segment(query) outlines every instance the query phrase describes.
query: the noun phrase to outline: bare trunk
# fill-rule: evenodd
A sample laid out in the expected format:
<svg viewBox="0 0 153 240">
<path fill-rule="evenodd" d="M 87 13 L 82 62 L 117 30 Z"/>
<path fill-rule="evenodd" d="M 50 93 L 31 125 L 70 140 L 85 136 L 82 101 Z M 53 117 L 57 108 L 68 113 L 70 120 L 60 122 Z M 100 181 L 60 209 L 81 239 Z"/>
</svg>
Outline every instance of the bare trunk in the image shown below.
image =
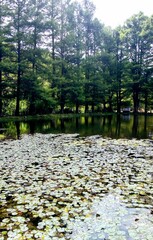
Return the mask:
<svg viewBox="0 0 153 240">
<path fill-rule="evenodd" d="M 17 73 L 17 86 L 16 101 L 16 106 L 15 115 L 18 116 L 19 116 L 20 106 L 20 93 L 21 77 L 21 65 L 20 67 L 21 63 L 21 46 L 20 31 L 20 6 L 18 6 L 18 17 L 17 22 L 18 20 L 17 25 L 18 23 L 17 32 L 17 36 L 18 40 L 17 45 L 17 56 L 18 54 L 17 59 L 18 68 Z"/>
<path fill-rule="evenodd" d="M 133 98 L 134 110 L 134 114 L 137 114 L 138 113 L 139 101 L 138 95 L 139 97 L 139 95 L 137 91 L 133 92 Z"/>
<path fill-rule="evenodd" d="M 2 116 L 2 72 L 0 69 L 0 116 Z M 0 44 L 0 64 L 2 60 L 2 47 Z"/>
<path fill-rule="evenodd" d="M 33 46 L 33 58 L 32 67 L 33 77 L 31 79 L 31 93 L 30 100 L 29 113 L 30 115 L 34 115 L 35 113 L 35 86 L 36 76 L 35 78 L 37 70 L 36 69 L 36 54 L 35 54 L 37 47 L 37 23 L 35 23 L 34 30 Z"/>
<path fill-rule="evenodd" d="M 78 115 L 79 111 L 79 104 L 77 100 L 76 102 L 76 112 Z"/>
<path fill-rule="evenodd" d="M 85 113 L 88 113 L 89 109 L 88 103 L 86 103 L 85 106 Z"/>
</svg>

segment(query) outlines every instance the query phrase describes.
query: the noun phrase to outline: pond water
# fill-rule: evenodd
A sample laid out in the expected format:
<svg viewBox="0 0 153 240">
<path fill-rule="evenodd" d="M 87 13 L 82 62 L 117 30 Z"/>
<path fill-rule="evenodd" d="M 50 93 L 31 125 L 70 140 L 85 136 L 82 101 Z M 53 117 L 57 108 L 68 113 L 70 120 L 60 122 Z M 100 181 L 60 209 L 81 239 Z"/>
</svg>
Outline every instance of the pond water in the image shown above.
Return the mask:
<svg viewBox="0 0 153 240">
<path fill-rule="evenodd" d="M 49 120 L 44 120 L 40 119 L 27 121 L 17 122 L 0 122 L 0 134 L 4 134 L 6 137 L 13 138 L 19 138 L 23 134 L 28 134 L 41 133 L 45 134 L 50 133 L 78 133 L 82 136 L 100 135 L 104 137 L 117 138 L 115 139 L 121 138 L 125 138 L 130 139 L 134 138 L 141 139 L 153 138 L 153 116 L 147 116 L 141 115 L 137 116 L 129 115 L 122 115 L 119 117 L 116 115 L 111 115 L 109 116 L 91 116 L 87 117 L 83 116 L 79 117 L 56 118 L 52 118 Z"/>
<path fill-rule="evenodd" d="M 0 141 L 0 236 L 0 240 L 32 240 L 36 239 L 41 240 L 152 240 L 153 230 L 153 141 L 149 139 L 143 139 L 139 140 L 135 139 L 109 139 L 98 136 L 79 137 L 78 134 L 37 134 L 31 135 L 24 135 L 20 140 L 8 140 Z"/>
</svg>

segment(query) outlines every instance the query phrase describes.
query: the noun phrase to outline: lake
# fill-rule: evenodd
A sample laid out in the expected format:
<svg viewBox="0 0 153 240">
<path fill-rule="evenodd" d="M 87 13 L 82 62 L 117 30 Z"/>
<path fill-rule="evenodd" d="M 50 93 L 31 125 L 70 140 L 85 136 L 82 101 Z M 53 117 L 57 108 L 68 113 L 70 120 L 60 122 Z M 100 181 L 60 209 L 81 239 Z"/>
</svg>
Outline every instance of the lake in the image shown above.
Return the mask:
<svg viewBox="0 0 153 240">
<path fill-rule="evenodd" d="M 152 166 L 153 146 L 153 122 L 153 117 L 149 116 L 145 117 L 141 115 L 135 117 L 132 115 L 123 115 L 119 118 L 113 114 L 113 116 L 75 117 L 60 119 L 62 118 L 56 118 L 48 120 L 42 120 L 15 122 L 0 122 L 1 134 L 9 138 L 21 138 L 18 140 L 8 140 L 0 141 L 0 174 L 1 178 L 0 185 L 0 239 L 56 239 L 66 240 L 93 239 L 99 240 L 110 239 L 116 240 L 123 239 L 129 240 L 144 239 L 152 240 L 153 232 L 153 206 L 152 202 L 153 190 L 153 170 Z M 76 134 L 51 134 L 54 133 L 79 133 L 81 137 Z"/>
<path fill-rule="evenodd" d="M 136 116 L 132 115 L 123 115 L 119 116 L 115 115 L 105 116 L 87 116 L 89 117 L 84 116 L 76 117 L 52 118 L 48 120 L 44 120 L 40 119 L 27 121 L 26 118 L 24 121 L 0 122 L 0 136 L 4 135 L 9 138 L 19 138 L 23 134 L 30 134 L 41 133 L 45 134 L 52 133 L 78 133 L 82 136 L 100 135 L 103 137 L 116 138 L 114 139 L 123 138 L 131 139 L 133 138 L 142 139 L 153 138 L 153 116 L 149 115 L 148 116 L 140 115 Z"/>
</svg>

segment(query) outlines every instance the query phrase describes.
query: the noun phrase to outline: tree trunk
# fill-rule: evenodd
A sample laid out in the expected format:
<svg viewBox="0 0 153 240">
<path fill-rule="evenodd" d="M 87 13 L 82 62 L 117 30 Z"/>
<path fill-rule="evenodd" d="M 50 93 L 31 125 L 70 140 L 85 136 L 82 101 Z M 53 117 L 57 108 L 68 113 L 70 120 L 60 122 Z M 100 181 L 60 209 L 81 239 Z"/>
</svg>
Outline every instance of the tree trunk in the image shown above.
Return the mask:
<svg viewBox="0 0 153 240">
<path fill-rule="evenodd" d="M 145 92 L 145 114 L 147 114 L 148 110 L 148 94 L 146 90 Z"/>
<path fill-rule="evenodd" d="M 92 113 L 94 113 L 94 103 L 92 103 Z"/>
<path fill-rule="evenodd" d="M 65 103 L 63 102 L 61 102 L 60 106 L 61 108 L 60 113 L 63 114 L 64 113 L 64 109 Z"/>
<path fill-rule="evenodd" d="M 121 92 L 119 92 L 121 91 L 117 92 L 117 113 L 120 114 L 121 112 Z"/>
<path fill-rule="evenodd" d="M 133 100 L 134 110 L 134 114 L 137 114 L 138 112 L 139 103 L 139 99 L 138 95 L 139 97 L 138 91 L 134 91 L 136 92 L 133 92 Z"/>
<path fill-rule="evenodd" d="M 116 129 L 116 136 L 119 137 L 120 135 L 121 119 L 119 113 L 117 116 Z"/>
<path fill-rule="evenodd" d="M 76 102 L 76 114 L 80 113 L 79 112 L 79 104 L 77 100 Z"/>
<path fill-rule="evenodd" d="M 138 115 L 134 115 L 133 124 L 132 129 L 133 137 L 137 137 L 138 127 Z"/>
<path fill-rule="evenodd" d="M 52 89 L 54 89 L 56 85 L 55 80 L 55 32 L 54 27 L 53 25 L 51 30 L 52 32 L 51 40 L 52 50 L 52 62 L 53 60 L 52 65 L 52 76 L 53 74 L 52 82 L 52 86 L 51 84 Z M 53 22 L 54 20 L 54 4 L 52 4 L 51 19 Z M 52 95 L 53 99 L 55 97 L 55 93 L 53 91 Z"/>
<path fill-rule="evenodd" d="M 117 74 L 116 76 L 117 80 L 116 78 L 117 82 L 117 113 L 120 114 L 121 112 L 121 86 L 122 70 L 121 72 L 122 66 L 122 62 L 123 54 L 121 45 L 120 34 L 119 32 L 116 32 L 116 45 L 117 43 L 116 48 L 116 70 Z"/>
<path fill-rule="evenodd" d="M 33 34 L 34 32 L 33 45 L 33 53 L 32 68 L 33 77 L 31 79 L 31 93 L 30 100 L 29 113 L 30 115 L 34 115 L 35 113 L 35 90 L 36 92 L 35 87 L 35 83 L 37 76 L 36 78 L 37 73 L 36 64 L 36 57 L 37 41 L 37 20 L 34 25 L 34 30 Z"/>
<path fill-rule="evenodd" d="M 2 116 L 2 107 L 3 109 L 2 102 L 2 71 L 0 67 L 0 116 Z M 2 40 L 0 40 L 0 65 L 2 61 Z M 2 16 L 0 16 L 0 27 L 2 23 Z"/>
<path fill-rule="evenodd" d="M 2 72 L 0 69 L 0 116 L 2 116 Z M 2 46 L 0 46 L 0 64 L 2 60 Z"/>
<path fill-rule="evenodd" d="M 20 91 L 21 77 L 20 62 L 19 58 L 20 60 L 20 56 L 18 59 L 18 67 L 17 82 L 17 91 L 16 102 L 16 106 L 15 115 L 18 116 L 19 116 L 20 106 Z"/>
<path fill-rule="evenodd" d="M 106 103 L 107 102 L 103 101 L 103 111 L 106 112 Z"/>
<path fill-rule="evenodd" d="M 112 103 L 112 96 L 109 96 L 109 112 L 113 112 Z"/>
<path fill-rule="evenodd" d="M 145 89 L 145 116 L 147 114 L 148 110 L 148 87 L 147 87 Z M 150 72 L 151 71 L 147 71 L 145 78 L 145 82 L 146 86 L 149 86 L 148 85 L 148 79 Z"/>
<path fill-rule="evenodd" d="M 85 113 L 88 113 L 89 109 L 88 103 L 86 103 L 85 106 Z"/>
<path fill-rule="evenodd" d="M 18 66 L 17 75 L 17 87 L 16 102 L 16 106 L 15 115 L 18 116 L 19 116 L 20 106 L 20 93 L 21 77 L 21 65 L 20 67 L 21 63 L 21 46 L 20 31 L 20 6 L 18 6 L 18 12 L 17 25 L 18 23 L 17 30 L 17 39 L 18 37 L 17 44 L 17 62 Z"/>
</svg>

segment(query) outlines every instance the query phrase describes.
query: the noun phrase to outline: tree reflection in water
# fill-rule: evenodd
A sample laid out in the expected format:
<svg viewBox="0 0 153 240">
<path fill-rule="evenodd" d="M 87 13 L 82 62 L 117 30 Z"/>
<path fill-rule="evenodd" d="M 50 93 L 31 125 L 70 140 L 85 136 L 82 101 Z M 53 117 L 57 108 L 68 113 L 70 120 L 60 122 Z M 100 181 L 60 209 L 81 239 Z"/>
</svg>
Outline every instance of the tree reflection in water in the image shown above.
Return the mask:
<svg viewBox="0 0 153 240">
<path fill-rule="evenodd" d="M 49 120 L 36 120 L 20 122 L 1 122 L 1 134 L 3 134 L 7 137 L 15 138 L 19 139 L 21 134 L 48 133 L 78 133 L 82 136 L 98 135 L 102 135 L 104 137 L 117 138 L 125 138 L 130 139 L 134 138 L 143 139 L 148 138 L 152 138 L 153 126 L 152 124 L 153 120 L 153 116 L 133 115 L 112 115 L 108 116 L 74 117 L 68 118 L 70 117 L 64 118 L 53 118 Z"/>
</svg>

